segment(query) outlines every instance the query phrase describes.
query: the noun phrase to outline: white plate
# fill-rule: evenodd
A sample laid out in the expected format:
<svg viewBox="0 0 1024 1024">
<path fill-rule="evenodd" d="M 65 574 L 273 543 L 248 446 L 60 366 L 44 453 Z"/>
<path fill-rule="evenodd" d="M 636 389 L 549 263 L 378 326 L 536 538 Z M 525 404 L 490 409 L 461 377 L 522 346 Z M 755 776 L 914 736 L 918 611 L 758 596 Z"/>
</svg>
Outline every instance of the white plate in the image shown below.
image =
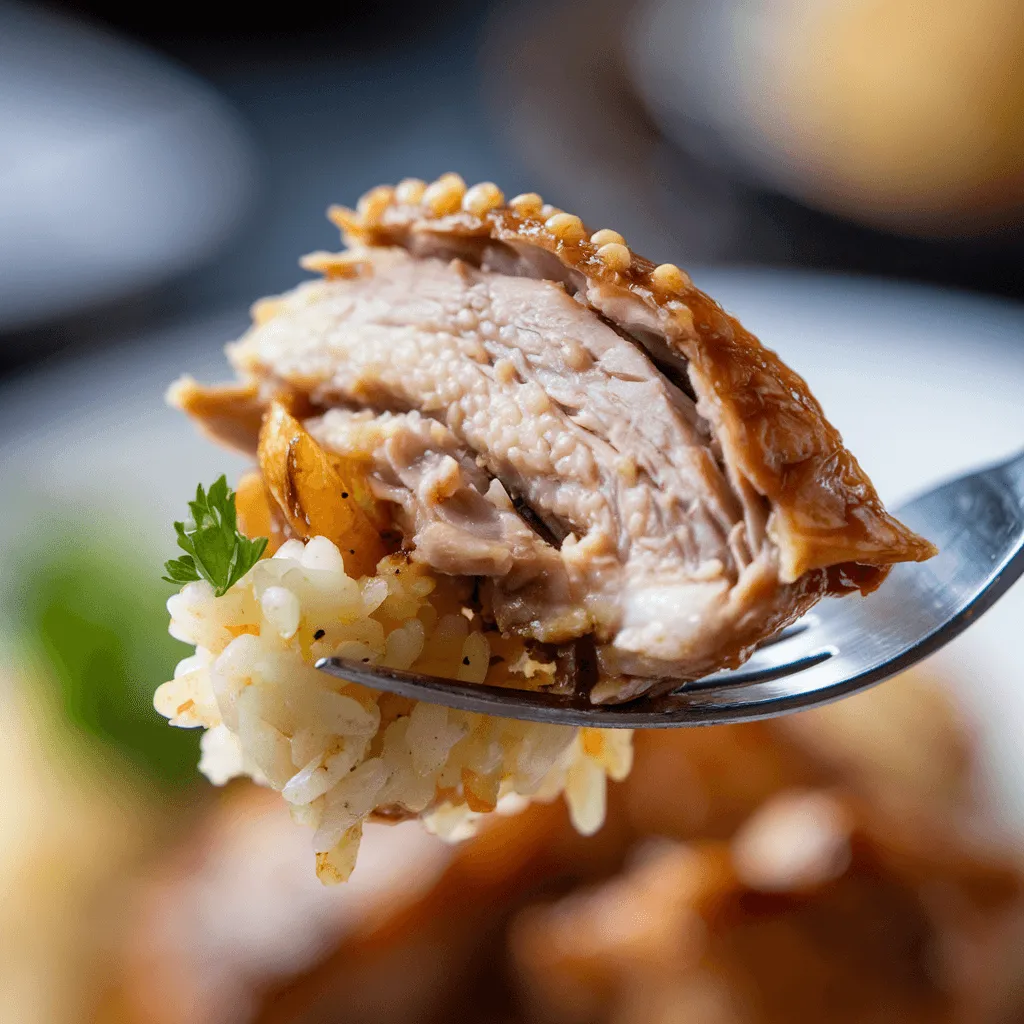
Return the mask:
<svg viewBox="0 0 1024 1024">
<path fill-rule="evenodd" d="M 974 465 L 998 459 L 1024 446 L 1024 306 L 956 293 L 845 277 L 782 272 L 714 270 L 695 273 L 698 283 L 712 293 L 804 376 L 889 503 Z M 243 463 L 199 438 L 180 416 L 164 407 L 161 396 L 169 381 L 184 369 L 211 380 L 227 376 L 220 345 L 245 328 L 245 310 L 232 311 L 142 338 L 104 354 L 24 376 L 0 389 L 0 588 L 5 558 L 52 501 L 74 502 L 84 510 L 116 506 L 112 519 L 123 527 L 126 542 L 151 550 L 155 575 L 173 548 L 170 521 L 181 516 L 197 481 L 209 482 L 221 472 L 236 473 Z M 986 773 L 1011 823 L 1024 835 L 1024 680 L 1019 666 L 1018 640 L 1024 619 L 1024 588 L 1018 587 L 961 638 L 934 659 L 977 725 L 984 744 Z"/>
</svg>

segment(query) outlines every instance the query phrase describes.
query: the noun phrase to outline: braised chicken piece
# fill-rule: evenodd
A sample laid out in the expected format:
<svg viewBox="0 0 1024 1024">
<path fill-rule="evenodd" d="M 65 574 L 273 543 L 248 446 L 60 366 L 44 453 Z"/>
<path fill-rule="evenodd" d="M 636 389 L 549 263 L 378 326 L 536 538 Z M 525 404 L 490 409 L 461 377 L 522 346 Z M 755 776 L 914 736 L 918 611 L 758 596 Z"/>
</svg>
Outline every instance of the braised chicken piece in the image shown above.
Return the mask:
<svg viewBox="0 0 1024 1024">
<path fill-rule="evenodd" d="M 1021 877 L 1008 864 L 966 854 L 951 837 L 875 834 L 859 819 L 857 805 L 821 791 L 791 791 L 768 802 L 729 843 L 712 841 L 654 847 L 633 869 L 606 884 L 524 912 L 511 929 L 510 947 L 528 996 L 529 1020 L 562 1024 L 666 1024 L 671 1021 L 699 1021 L 705 1024 L 951 1024 L 958 1022 L 1006 1024 L 1020 1011 L 1019 966 L 1011 952 L 1024 933 Z"/>
<path fill-rule="evenodd" d="M 976 758 L 969 732 L 933 677 L 916 672 L 836 705 L 794 718 L 707 729 L 647 731 L 637 734 L 635 771 L 608 790 L 607 824 L 591 838 L 578 836 L 562 803 L 534 804 L 519 815 L 492 817 L 475 838 L 449 847 L 409 826 L 367 828 L 367 848 L 348 886 L 324 893 L 309 876 L 304 843 L 279 804 L 254 788 L 229 790 L 208 825 L 163 859 L 132 900 L 121 953 L 111 959 L 110 1000 L 96 1024 L 171 1024 L 186 1010 L 195 1021 L 221 1022 L 230 1006 L 239 1021 L 279 1024 L 530 1022 L 565 1013 L 568 1024 L 602 992 L 611 1002 L 595 1011 L 594 1024 L 617 1006 L 626 1017 L 649 1011 L 652 1019 L 715 1021 L 691 1015 L 695 1003 L 735 1012 L 767 971 L 790 981 L 795 970 L 819 1003 L 825 983 L 851 987 L 850 962 L 877 1003 L 846 1020 L 875 1024 L 893 1007 L 907 1010 L 909 1021 L 1009 1024 L 1024 1006 L 1022 938 L 1013 929 L 1024 907 L 1020 868 L 997 847 L 973 846 L 962 839 L 979 831 L 978 792 L 969 785 Z M 780 994 L 781 980 L 768 995 L 776 1007 L 806 1008 L 804 986 Z M 701 946 L 692 921 L 711 907 L 712 936 Z M 913 735 L 896 745 L 888 727 L 915 715 Z M 691 955 L 661 969 L 684 941 Z M 710 993 L 704 983 L 712 966 L 723 974 Z M 638 987 L 650 992 L 650 1003 L 638 1002 Z"/>
<path fill-rule="evenodd" d="M 935 550 L 887 514 L 871 484 L 800 378 L 671 264 L 653 265 L 608 228 L 591 233 L 576 216 L 551 208 L 533 193 L 506 200 L 491 183 L 467 188 L 456 174 L 429 184 L 412 180 L 373 190 L 353 210 L 333 209 L 349 248 L 305 259 L 325 276 L 254 308 L 255 326 L 228 352 L 242 382 L 217 390 L 182 381 L 171 397 L 223 441 L 255 451 L 260 409 L 284 402 L 324 451 L 344 460 L 352 487 L 362 481 L 389 512 L 403 548 L 436 573 L 479 580 L 482 604 L 501 632 L 553 646 L 592 636 L 600 668 L 592 699 L 622 700 L 744 661 L 756 644 L 791 622 L 823 596 L 878 587 L 893 562 L 928 559 Z M 298 506 L 277 494 L 293 532 L 305 532 Z"/>
</svg>

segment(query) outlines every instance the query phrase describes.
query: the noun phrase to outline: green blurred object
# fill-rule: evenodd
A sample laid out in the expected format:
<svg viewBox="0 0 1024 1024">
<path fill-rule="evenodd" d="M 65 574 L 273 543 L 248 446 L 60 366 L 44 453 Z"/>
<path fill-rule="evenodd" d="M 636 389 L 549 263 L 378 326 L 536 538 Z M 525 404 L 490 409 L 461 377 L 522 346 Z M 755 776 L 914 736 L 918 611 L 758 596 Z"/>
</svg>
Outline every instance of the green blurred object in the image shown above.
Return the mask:
<svg viewBox="0 0 1024 1024">
<path fill-rule="evenodd" d="M 149 779 L 165 787 L 181 787 L 198 781 L 199 731 L 172 730 L 152 706 L 155 687 L 172 676 L 176 663 L 190 651 L 168 635 L 167 587 L 157 581 L 158 568 L 134 557 L 135 548 L 127 541 L 122 546 L 76 522 L 51 520 L 15 568 L 12 613 L 17 639 L 32 657 L 43 679 L 55 686 L 71 726 L 101 742 L 105 750 Z"/>
</svg>

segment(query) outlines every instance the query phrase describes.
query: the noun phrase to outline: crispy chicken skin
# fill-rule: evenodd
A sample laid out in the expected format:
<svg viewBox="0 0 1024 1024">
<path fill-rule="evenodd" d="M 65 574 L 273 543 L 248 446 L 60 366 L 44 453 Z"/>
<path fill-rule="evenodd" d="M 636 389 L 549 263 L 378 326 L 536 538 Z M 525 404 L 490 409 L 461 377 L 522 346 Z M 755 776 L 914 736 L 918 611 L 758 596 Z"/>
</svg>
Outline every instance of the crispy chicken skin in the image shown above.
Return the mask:
<svg viewBox="0 0 1024 1024">
<path fill-rule="evenodd" d="M 935 548 L 891 517 L 803 381 L 670 263 L 657 266 L 633 253 L 614 230 L 588 231 L 577 217 L 549 207 L 533 193 L 509 201 L 490 183 L 467 188 L 456 174 L 427 185 L 411 179 L 367 193 L 356 210 L 332 209 L 349 249 L 304 259 L 324 277 L 254 307 L 254 327 L 228 351 L 242 383 L 215 389 L 182 380 L 171 398 L 225 443 L 254 450 L 260 403 L 285 399 L 318 444 L 362 465 L 375 496 L 390 507 L 406 548 L 438 572 L 482 579 L 485 607 L 501 630 L 555 645 L 593 636 L 601 675 L 594 699 L 624 699 L 743 662 L 755 645 L 801 615 L 822 596 L 877 588 L 894 562 L 929 558 Z"/>
</svg>

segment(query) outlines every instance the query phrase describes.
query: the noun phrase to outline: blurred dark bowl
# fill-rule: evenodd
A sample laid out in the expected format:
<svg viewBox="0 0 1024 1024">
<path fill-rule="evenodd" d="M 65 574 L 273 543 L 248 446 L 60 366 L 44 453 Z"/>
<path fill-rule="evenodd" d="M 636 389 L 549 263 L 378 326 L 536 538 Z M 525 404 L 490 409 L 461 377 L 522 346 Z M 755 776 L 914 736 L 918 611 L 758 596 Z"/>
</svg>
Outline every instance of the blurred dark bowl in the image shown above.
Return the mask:
<svg viewBox="0 0 1024 1024">
<path fill-rule="evenodd" d="M 296 36 L 321 33 L 357 39 L 361 46 L 388 48 L 404 38 L 420 36 L 431 31 L 440 19 L 455 11 L 482 5 L 479 0 L 443 0 L 425 3 L 421 0 L 393 0 L 385 5 L 364 0 L 336 0 L 332 4 L 247 5 L 242 14 L 237 4 L 227 2 L 200 4 L 142 4 L 107 0 L 50 0 L 41 5 L 101 21 L 142 38 L 202 41 L 264 40 L 280 47 Z"/>
</svg>

